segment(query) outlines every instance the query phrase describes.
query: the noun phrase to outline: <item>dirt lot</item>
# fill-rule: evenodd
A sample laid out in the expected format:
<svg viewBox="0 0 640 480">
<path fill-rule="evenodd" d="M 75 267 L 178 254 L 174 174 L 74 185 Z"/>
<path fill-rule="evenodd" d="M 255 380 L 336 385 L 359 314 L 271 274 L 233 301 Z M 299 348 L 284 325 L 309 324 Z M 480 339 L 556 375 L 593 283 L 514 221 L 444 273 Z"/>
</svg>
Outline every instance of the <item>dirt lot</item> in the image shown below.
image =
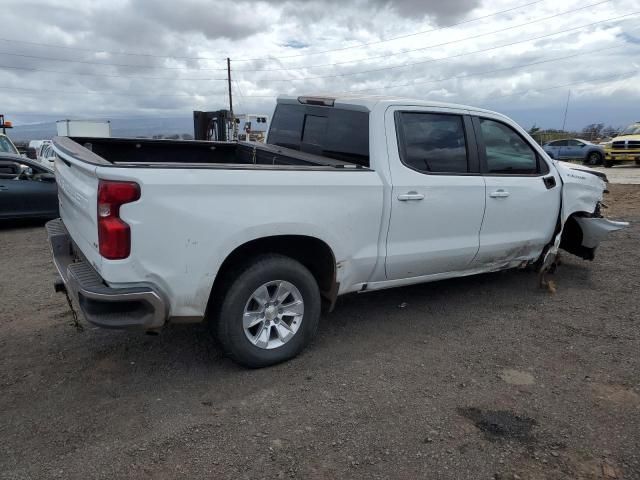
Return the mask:
<svg viewBox="0 0 640 480">
<path fill-rule="evenodd" d="M 5 226 L 0 232 L 0 393 L 0 478 L 213 478 L 253 479 L 264 478 L 427 478 L 475 479 L 640 478 L 640 273 L 640 186 L 612 185 L 609 215 L 633 220 L 635 224 L 602 245 L 593 264 L 568 256 L 555 277 L 557 294 L 539 290 L 534 274 L 514 271 L 342 298 L 335 313 L 323 318 L 317 340 L 301 357 L 283 365 L 261 370 L 243 370 L 222 357 L 203 326 L 173 326 L 154 338 L 136 333 L 74 328 L 63 296 L 52 292 L 53 271 L 42 226 Z"/>
</svg>

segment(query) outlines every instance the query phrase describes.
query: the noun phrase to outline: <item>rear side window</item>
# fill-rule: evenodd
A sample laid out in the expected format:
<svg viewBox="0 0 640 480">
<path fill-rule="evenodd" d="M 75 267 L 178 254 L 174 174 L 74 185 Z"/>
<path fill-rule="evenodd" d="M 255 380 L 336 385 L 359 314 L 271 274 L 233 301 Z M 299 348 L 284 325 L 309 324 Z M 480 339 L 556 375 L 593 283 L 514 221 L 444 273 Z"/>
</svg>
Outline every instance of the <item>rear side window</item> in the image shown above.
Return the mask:
<svg viewBox="0 0 640 480">
<path fill-rule="evenodd" d="M 365 112 L 346 110 L 333 107 L 326 107 L 305 105 L 279 104 L 276 108 L 271 124 L 267 143 L 365 166 L 369 167 L 369 113 Z"/>
<path fill-rule="evenodd" d="M 413 169 L 427 173 L 465 173 L 469 172 L 467 146 L 462 115 L 410 112 L 399 112 L 396 117 L 397 127 L 399 134 L 400 154 L 404 164 Z"/>
<path fill-rule="evenodd" d="M 481 117 L 480 122 L 480 128 L 485 147 L 486 159 L 488 173 L 509 174 L 534 174 L 538 173 L 538 158 L 536 153 L 525 141 L 518 133 L 509 126 L 499 122 Z"/>
</svg>

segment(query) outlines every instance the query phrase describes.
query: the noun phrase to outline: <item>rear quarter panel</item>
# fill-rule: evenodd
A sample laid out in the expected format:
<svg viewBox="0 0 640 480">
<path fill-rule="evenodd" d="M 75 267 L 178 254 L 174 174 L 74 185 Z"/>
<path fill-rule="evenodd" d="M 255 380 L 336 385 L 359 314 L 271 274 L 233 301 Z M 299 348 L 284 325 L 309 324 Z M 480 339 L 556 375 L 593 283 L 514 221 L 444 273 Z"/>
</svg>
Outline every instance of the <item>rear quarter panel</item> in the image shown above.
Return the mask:
<svg viewBox="0 0 640 480">
<path fill-rule="evenodd" d="M 379 255 L 378 246 L 383 199 L 382 184 L 376 171 L 245 170 L 202 169 L 109 168 L 99 167 L 97 173 L 100 178 L 115 180 L 133 180 L 141 185 L 141 199 L 121 207 L 121 216 L 132 228 L 132 249 L 129 259 L 115 261 L 103 260 L 101 274 L 111 286 L 125 286 L 132 283 L 150 283 L 160 288 L 170 301 L 170 316 L 203 316 L 215 276 L 224 259 L 237 247 L 251 240 L 274 235 L 307 235 L 323 240 L 331 247 L 339 264 L 338 275 L 342 290 L 353 284 L 366 281 L 373 271 Z"/>
</svg>

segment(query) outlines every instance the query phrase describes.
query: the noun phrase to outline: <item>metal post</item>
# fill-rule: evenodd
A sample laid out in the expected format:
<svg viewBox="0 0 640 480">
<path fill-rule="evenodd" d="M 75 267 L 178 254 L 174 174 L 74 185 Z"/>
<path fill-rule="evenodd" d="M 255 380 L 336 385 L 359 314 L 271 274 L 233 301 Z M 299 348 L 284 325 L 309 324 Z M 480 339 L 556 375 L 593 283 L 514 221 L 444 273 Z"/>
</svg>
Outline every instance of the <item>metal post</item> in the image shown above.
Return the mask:
<svg viewBox="0 0 640 480">
<path fill-rule="evenodd" d="M 227 57 L 227 67 L 228 85 L 229 107 L 231 123 L 231 137 L 233 140 L 235 129 L 235 120 L 233 110 L 232 95 L 231 78 L 231 74 L 230 59 L 231 58 Z M 229 129 L 226 130 L 229 132 Z"/>
<path fill-rule="evenodd" d="M 227 58 L 227 64 L 228 84 L 229 105 L 229 109 L 232 117 L 233 117 L 233 107 L 232 98 L 231 79 L 230 58 Z"/>
<path fill-rule="evenodd" d="M 570 99 L 570 95 L 571 91 L 569 89 L 568 93 L 567 100 L 564 113 L 564 117 L 562 126 L 562 130 L 563 132 L 565 131 L 565 127 L 568 109 Z"/>
</svg>

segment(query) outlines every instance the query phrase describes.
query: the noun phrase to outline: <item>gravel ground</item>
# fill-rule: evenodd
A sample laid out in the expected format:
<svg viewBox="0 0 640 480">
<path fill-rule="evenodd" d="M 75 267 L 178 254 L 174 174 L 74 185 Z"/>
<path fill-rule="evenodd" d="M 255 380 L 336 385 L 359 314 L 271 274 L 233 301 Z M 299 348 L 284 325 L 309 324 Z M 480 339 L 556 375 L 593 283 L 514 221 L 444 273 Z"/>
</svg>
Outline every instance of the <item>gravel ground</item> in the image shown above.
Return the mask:
<svg viewBox="0 0 640 480">
<path fill-rule="evenodd" d="M 0 353 L 0 478 L 137 478 L 224 478 L 243 479 L 276 478 L 577 479 L 640 479 L 640 304 L 636 297 L 640 284 L 640 186 L 612 185 L 609 215 L 635 221 L 631 228 L 617 233 L 602 245 L 594 263 L 567 256 L 555 276 L 556 294 L 538 288 L 535 274 L 511 271 L 341 298 L 336 312 L 323 318 L 317 340 L 298 359 L 264 370 L 245 370 L 224 359 L 203 326 L 172 326 L 158 336 L 96 329 L 85 324 L 82 332 L 74 327 L 63 295 L 52 292 L 53 271 L 42 225 L 5 225 L 0 231 Z"/>
</svg>

